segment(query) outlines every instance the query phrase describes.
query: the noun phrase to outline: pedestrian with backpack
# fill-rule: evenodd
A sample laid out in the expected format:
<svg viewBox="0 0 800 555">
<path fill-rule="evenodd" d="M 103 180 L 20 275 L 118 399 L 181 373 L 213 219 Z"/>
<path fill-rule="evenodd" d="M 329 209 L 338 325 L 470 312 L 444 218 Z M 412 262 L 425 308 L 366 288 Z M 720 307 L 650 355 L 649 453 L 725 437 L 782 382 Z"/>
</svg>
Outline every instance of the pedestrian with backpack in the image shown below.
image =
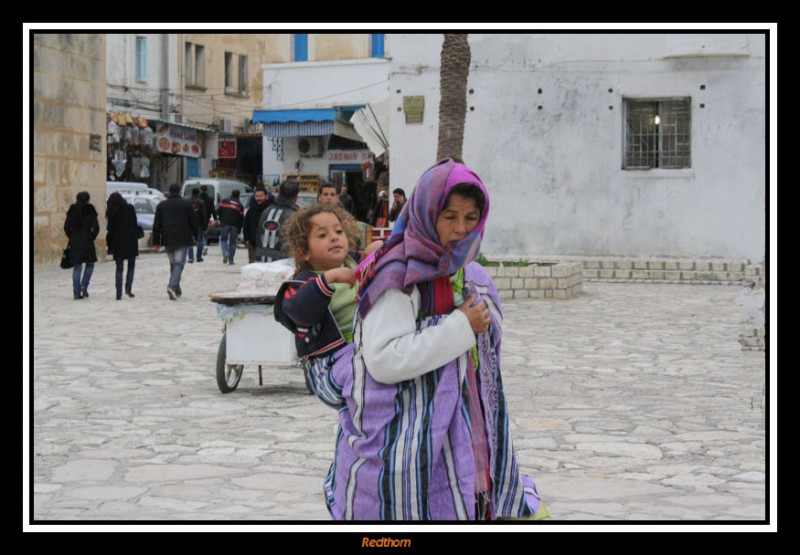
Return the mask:
<svg viewBox="0 0 800 555">
<path fill-rule="evenodd" d="M 262 213 L 257 226 L 258 236 L 256 242 L 256 257 L 258 261 L 267 262 L 287 258 L 287 253 L 283 252 L 281 241 L 281 232 L 284 222 L 299 209 L 296 203 L 299 192 L 299 184 L 295 182 L 285 182 L 280 185 L 279 194 L 274 204 L 267 207 Z"/>
</svg>

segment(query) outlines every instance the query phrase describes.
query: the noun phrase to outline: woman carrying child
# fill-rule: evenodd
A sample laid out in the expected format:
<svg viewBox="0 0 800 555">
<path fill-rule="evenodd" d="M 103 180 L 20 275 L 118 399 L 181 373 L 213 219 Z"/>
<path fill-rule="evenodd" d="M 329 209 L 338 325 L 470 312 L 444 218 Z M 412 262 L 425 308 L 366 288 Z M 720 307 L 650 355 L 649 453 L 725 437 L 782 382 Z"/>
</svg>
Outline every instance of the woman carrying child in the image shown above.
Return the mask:
<svg viewBox="0 0 800 555">
<path fill-rule="evenodd" d="M 317 395 L 338 409 L 339 423 L 334 460 L 325 482 L 326 503 L 334 520 L 491 520 L 505 518 L 545 519 L 549 517 L 532 480 L 520 472 L 511 439 L 509 420 L 500 373 L 502 309 L 496 288 L 483 268 L 472 261 L 478 254 L 489 209 L 488 192 L 478 176 L 463 164 L 447 158 L 423 173 L 398 219 L 391 239 L 357 268 L 356 276 L 360 278 L 359 303 L 353 326 L 353 342 L 316 368 Z"/>
</svg>

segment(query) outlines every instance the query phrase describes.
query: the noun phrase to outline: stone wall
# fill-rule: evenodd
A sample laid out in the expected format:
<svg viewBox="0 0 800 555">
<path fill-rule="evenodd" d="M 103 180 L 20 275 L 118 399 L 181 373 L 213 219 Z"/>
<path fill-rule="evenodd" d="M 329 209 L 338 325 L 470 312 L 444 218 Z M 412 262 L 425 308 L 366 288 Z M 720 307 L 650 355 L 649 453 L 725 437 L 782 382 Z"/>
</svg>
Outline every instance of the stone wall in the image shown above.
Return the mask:
<svg viewBox="0 0 800 555">
<path fill-rule="evenodd" d="M 32 60 L 33 84 L 33 153 L 32 176 L 33 180 L 32 249 L 34 265 L 56 264 L 67 241 L 62 228 L 67 210 L 79 191 L 89 191 L 92 202 L 100 214 L 101 233 L 96 242 L 98 257 L 102 259 L 105 255 L 104 231 L 106 158 L 105 81 L 105 34 L 35 34 L 33 42 Z"/>
<path fill-rule="evenodd" d="M 501 299 L 553 298 L 558 299 L 566 299 L 574 297 L 582 291 L 583 284 L 582 273 L 582 267 L 580 262 L 538 262 L 522 266 L 500 264 L 496 266 L 487 266 L 486 269 L 492 278 L 500 294 Z"/>
<path fill-rule="evenodd" d="M 760 266 L 756 266 L 740 261 L 676 259 L 641 259 L 621 258 L 586 259 L 582 262 L 584 270 L 583 275 L 585 280 L 618 281 L 639 281 L 672 282 L 729 284 L 742 283 L 760 275 Z"/>
<path fill-rule="evenodd" d="M 748 267 L 746 273 L 749 287 L 742 292 L 736 299 L 737 305 L 741 306 L 741 331 L 738 340 L 745 350 L 765 350 L 766 344 L 766 317 L 765 304 L 766 300 L 765 289 L 765 269 L 763 265 L 755 265 Z"/>
</svg>

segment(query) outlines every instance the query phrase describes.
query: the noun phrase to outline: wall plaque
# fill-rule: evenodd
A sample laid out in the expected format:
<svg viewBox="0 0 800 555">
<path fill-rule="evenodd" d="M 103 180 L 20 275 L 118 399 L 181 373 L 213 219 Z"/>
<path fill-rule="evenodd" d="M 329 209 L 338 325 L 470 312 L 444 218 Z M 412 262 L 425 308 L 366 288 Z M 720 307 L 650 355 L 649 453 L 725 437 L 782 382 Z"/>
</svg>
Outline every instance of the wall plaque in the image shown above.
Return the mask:
<svg viewBox="0 0 800 555">
<path fill-rule="evenodd" d="M 423 123 L 424 103 L 424 96 L 403 96 L 403 107 L 405 114 L 405 119 L 407 124 L 412 123 Z"/>
</svg>

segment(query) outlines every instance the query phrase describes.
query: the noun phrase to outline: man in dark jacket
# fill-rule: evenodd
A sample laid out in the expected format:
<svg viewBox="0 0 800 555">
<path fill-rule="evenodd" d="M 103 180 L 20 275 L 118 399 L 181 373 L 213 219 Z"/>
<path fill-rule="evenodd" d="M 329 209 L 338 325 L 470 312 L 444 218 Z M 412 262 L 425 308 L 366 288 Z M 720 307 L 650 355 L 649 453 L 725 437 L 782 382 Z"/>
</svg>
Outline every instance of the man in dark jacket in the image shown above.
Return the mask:
<svg viewBox="0 0 800 555">
<path fill-rule="evenodd" d="M 220 202 L 218 212 L 220 224 L 220 243 L 223 256 L 223 263 L 234 264 L 234 259 L 236 248 L 236 242 L 239 234 L 243 226 L 244 218 L 244 208 L 239 200 L 240 192 L 238 189 L 234 189 L 230 197 Z"/>
<path fill-rule="evenodd" d="M 256 249 L 258 237 L 258 223 L 263 212 L 270 204 L 269 196 L 263 186 L 260 186 L 255 189 L 253 200 L 250 205 L 245 214 L 243 233 L 245 243 L 248 249 L 248 255 L 249 263 L 256 262 Z"/>
<path fill-rule="evenodd" d="M 216 212 L 214 200 L 209 196 L 207 185 L 201 185 L 199 198 L 204 202 L 206 209 L 206 215 L 207 221 L 200 228 L 198 242 L 203 241 L 204 249 L 202 255 L 206 254 L 208 242 L 208 237 L 209 221 L 212 220 L 217 223 L 218 219 L 218 216 Z"/>
<path fill-rule="evenodd" d="M 180 196 L 180 187 L 176 184 L 170 185 L 168 198 L 157 205 L 152 232 L 155 251 L 159 252 L 161 244 L 165 247 L 170 263 L 170 277 L 167 290 L 170 299 L 175 300 L 182 295 L 180 284 L 181 275 L 187 258 L 188 247 L 192 246 L 198 235 L 198 227 L 189 202 Z"/>
<path fill-rule="evenodd" d="M 191 192 L 191 197 L 189 201 L 198 227 L 197 244 L 197 262 L 203 262 L 203 250 L 205 243 L 203 231 L 207 229 L 208 218 L 206 204 L 200 197 L 198 188 L 193 188 Z M 188 259 L 189 263 L 194 263 L 194 249 L 191 245 L 188 249 Z"/>
<path fill-rule="evenodd" d="M 258 261 L 267 262 L 287 258 L 287 254 L 282 251 L 281 238 L 281 229 L 285 221 L 300 208 L 296 204 L 299 192 L 299 184 L 295 182 L 285 182 L 280 185 L 279 194 L 275 202 L 262 212 L 257 227 L 258 235 L 256 241 L 256 257 Z"/>
</svg>

